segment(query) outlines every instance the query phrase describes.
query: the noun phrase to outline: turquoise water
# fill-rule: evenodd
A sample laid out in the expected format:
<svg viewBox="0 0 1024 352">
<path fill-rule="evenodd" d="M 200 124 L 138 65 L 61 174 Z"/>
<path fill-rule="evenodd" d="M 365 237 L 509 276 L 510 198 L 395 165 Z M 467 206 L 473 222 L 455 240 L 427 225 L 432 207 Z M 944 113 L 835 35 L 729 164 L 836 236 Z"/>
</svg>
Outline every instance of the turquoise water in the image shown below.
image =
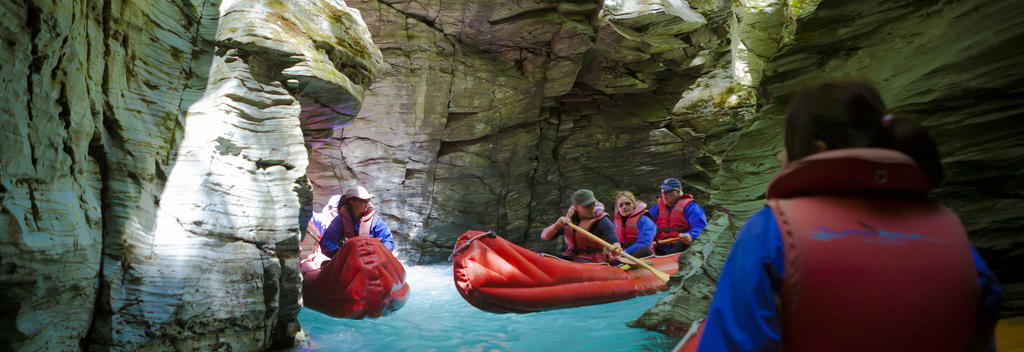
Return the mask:
<svg viewBox="0 0 1024 352">
<path fill-rule="evenodd" d="M 411 286 L 411 295 L 403 308 L 391 315 L 382 318 L 358 320 L 336 319 L 308 309 L 303 309 L 298 316 L 301 325 L 312 340 L 304 347 L 315 350 L 408 351 L 645 351 L 663 351 L 671 349 L 678 340 L 654 332 L 626 327 L 625 323 L 635 319 L 654 304 L 664 293 L 607 304 L 527 314 L 494 314 L 479 310 L 462 299 L 454 285 L 451 265 L 407 266 L 407 279 Z"/>
</svg>

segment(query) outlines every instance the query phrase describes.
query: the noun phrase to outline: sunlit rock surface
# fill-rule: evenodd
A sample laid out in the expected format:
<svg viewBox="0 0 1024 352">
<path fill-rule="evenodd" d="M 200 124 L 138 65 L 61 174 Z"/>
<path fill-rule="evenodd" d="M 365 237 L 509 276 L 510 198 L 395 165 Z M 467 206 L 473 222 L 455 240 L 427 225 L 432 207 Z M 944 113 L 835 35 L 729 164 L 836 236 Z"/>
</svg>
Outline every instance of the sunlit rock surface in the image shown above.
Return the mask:
<svg viewBox="0 0 1024 352">
<path fill-rule="evenodd" d="M 292 345 L 299 331 L 296 316 L 299 308 L 298 239 L 299 197 L 305 187 L 306 147 L 324 143 L 337 129 L 350 123 L 359 109 L 367 86 L 381 70 L 382 59 L 358 13 L 340 1 L 306 1 L 4 2 L 0 7 L 3 100 L 0 123 L 3 160 L 0 164 L 0 252 L 4 269 L 0 277 L 3 295 L 3 349 L 32 350 L 120 349 L 251 350 Z"/>
</svg>

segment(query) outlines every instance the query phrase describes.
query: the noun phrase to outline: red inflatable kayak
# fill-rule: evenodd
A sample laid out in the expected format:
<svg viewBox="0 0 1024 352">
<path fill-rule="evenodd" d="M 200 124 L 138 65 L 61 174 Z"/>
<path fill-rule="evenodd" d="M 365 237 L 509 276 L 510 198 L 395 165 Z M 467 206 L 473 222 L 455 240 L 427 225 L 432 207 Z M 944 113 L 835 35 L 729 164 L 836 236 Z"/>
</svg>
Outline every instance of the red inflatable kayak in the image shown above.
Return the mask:
<svg viewBox="0 0 1024 352">
<path fill-rule="evenodd" d="M 494 313 L 523 313 L 607 303 L 647 295 L 667 290 L 667 285 L 648 270 L 638 268 L 626 271 L 615 266 L 572 262 L 538 253 L 516 245 L 492 233 L 470 230 L 460 236 L 452 256 L 455 284 L 462 297 L 477 308 Z M 678 271 L 678 254 L 668 256 L 647 258 L 653 267 L 671 275 Z"/>
<path fill-rule="evenodd" d="M 368 316 L 374 318 L 394 312 L 403 306 L 409 295 L 409 286 L 405 281 L 405 271 L 403 266 L 379 240 L 365 236 L 356 236 L 348 239 L 343 246 L 326 266 L 318 270 L 309 262 L 303 262 L 303 295 L 304 306 L 336 318 L 361 319 Z"/>
</svg>

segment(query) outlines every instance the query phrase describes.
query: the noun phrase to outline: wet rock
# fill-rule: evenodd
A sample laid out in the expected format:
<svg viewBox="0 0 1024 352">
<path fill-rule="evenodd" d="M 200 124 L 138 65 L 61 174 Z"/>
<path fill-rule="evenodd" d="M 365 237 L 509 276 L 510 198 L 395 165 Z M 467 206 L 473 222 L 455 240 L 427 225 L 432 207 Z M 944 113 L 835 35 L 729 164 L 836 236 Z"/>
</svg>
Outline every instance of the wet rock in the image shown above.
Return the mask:
<svg viewBox="0 0 1024 352">
<path fill-rule="evenodd" d="M 360 106 L 365 88 L 381 70 L 382 58 L 356 12 L 335 1 L 249 2 L 39 2 L 18 1 L 2 5 L 3 54 L 8 63 L 0 68 L 3 85 L 3 161 L 0 165 L 0 218 L 3 223 L 2 247 L 5 349 L 31 350 L 120 349 L 259 349 L 292 344 L 299 333 L 298 198 L 305 181 L 306 145 L 316 144 L 353 119 Z"/>
</svg>

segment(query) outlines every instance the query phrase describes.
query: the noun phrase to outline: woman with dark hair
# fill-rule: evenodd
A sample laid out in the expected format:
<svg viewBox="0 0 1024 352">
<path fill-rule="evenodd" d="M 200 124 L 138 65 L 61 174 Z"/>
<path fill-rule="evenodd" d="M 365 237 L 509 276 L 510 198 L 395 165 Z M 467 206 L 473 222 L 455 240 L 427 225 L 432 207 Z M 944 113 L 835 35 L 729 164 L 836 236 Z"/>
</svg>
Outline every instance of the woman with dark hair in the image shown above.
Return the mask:
<svg viewBox="0 0 1024 352">
<path fill-rule="evenodd" d="M 1000 287 L 971 244 L 957 215 L 943 206 L 926 198 L 944 176 L 935 144 L 917 122 L 890 114 L 874 86 L 858 79 L 817 83 L 797 93 L 787 112 L 785 143 L 787 164 L 769 185 L 767 206 L 746 221 L 723 268 L 699 344 L 701 351 L 834 351 L 839 350 L 862 351 L 956 351 L 989 349 L 1000 302 Z"/>
</svg>

